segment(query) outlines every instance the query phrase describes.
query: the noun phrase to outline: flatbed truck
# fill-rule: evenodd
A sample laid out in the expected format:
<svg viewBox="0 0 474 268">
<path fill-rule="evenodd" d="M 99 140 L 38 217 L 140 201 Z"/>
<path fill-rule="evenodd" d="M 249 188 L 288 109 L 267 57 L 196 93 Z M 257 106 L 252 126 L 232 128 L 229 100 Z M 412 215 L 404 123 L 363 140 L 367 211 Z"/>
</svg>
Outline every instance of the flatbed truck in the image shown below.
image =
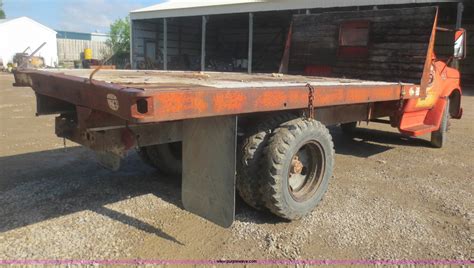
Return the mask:
<svg viewBox="0 0 474 268">
<path fill-rule="evenodd" d="M 20 69 L 14 72 L 16 86 L 29 86 L 35 91 L 37 100 L 37 115 L 60 114 L 56 118 L 56 135 L 96 150 L 100 163 L 116 171 L 129 150 L 136 149 L 142 160 L 161 171 L 182 178 L 182 202 L 185 209 L 224 227 L 230 226 L 234 220 L 236 191 L 253 208 L 269 211 L 283 218 L 294 220 L 305 216 L 317 206 L 327 189 L 334 167 L 334 145 L 326 125 L 340 125 L 344 133 L 351 133 L 360 121 L 387 122 L 407 136 L 418 136 L 431 133 L 431 142 L 435 148 L 445 146 L 448 118 L 460 118 L 462 114 L 460 78 L 459 71 L 449 66 L 450 61 L 465 58 L 466 32 L 462 29 L 450 30 L 437 27 L 437 9 L 422 10 L 431 23 L 418 82 L 410 82 L 383 80 L 369 72 L 365 77 L 349 78 L 335 75 L 269 74 L 141 70 L 101 70 L 92 76 L 86 70 L 42 70 Z M 445 61 L 437 58 L 434 51 L 435 34 L 440 31 L 453 31 L 453 55 Z M 305 34 L 307 19 L 324 21 L 330 17 L 315 15 L 301 15 L 294 17 L 281 65 L 292 61 L 285 58 L 291 49 L 293 37 L 298 39 L 298 20 Z M 343 18 L 356 25 L 361 25 L 361 15 L 357 14 L 354 19 L 345 12 L 330 16 Z M 359 47 L 340 47 L 339 53 L 361 52 Z M 375 24 L 378 19 L 371 15 L 362 18 Z M 312 69 L 328 71 L 319 65 Z"/>
</svg>

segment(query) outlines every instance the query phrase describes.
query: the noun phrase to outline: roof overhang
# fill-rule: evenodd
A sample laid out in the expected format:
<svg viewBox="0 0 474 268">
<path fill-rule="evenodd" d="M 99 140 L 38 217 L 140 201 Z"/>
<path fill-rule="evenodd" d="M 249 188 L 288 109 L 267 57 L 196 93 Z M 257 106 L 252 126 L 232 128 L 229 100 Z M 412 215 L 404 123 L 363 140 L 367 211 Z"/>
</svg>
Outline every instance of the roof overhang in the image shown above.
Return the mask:
<svg viewBox="0 0 474 268">
<path fill-rule="evenodd" d="M 169 0 L 169 1 L 149 7 L 131 11 L 130 16 L 131 20 L 179 17 L 184 17 L 208 15 L 227 14 L 270 11 L 289 10 L 320 8 L 332 8 L 337 7 L 360 6 L 389 5 L 412 4 L 443 3 L 441 2 L 460 2 L 460 0 L 439 0 L 435 1 L 431 0 L 358 0 L 356 3 L 352 0 L 321 0 L 317 1 L 313 0 L 210 0 L 206 1 L 198 0 Z"/>
</svg>

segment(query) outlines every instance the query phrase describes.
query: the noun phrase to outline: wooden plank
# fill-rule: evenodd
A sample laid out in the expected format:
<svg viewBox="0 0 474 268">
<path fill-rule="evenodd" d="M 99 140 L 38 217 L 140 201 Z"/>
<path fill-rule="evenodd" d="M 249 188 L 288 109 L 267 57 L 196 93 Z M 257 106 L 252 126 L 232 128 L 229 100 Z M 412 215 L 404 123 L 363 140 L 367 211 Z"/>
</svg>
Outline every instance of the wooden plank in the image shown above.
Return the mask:
<svg viewBox="0 0 474 268">
<path fill-rule="evenodd" d="M 333 73 L 341 76 L 368 79 L 376 77 L 391 81 L 421 79 L 436 8 L 430 7 L 421 7 L 419 8 L 361 11 L 357 12 L 338 12 L 309 15 L 295 15 L 293 21 L 293 35 L 290 55 L 290 72 L 303 70 L 307 65 L 321 65 L 333 67 Z M 339 44 L 339 26 L 343 21 L 368 20 L 370 23 L 368 53 L 368 57 L 351 58 L 338 56 Z"/>
</svg>

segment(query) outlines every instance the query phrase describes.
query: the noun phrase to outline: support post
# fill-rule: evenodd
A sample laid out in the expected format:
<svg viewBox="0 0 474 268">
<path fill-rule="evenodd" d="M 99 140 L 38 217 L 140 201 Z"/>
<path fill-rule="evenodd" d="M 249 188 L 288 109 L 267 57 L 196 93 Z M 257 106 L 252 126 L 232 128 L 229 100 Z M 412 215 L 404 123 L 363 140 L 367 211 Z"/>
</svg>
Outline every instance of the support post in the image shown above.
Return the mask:
<svg viewBox="0 0 474 268">
<path fill-rule="evenodd" d="M 133 20 L 130 20 L 130 53 L 129 57 L 131 69 L 136 69 L 135 63 L 133 61 L 133 55 L 134 51 L 133 44 L 134 35 L 133 24 L 134 24 Z"/>
<path fill-rule="evenodd" d="M 306 15 L 310 15 L 311 13 L 309 9 L 306 9 L 306 13 L 305 11 Z"/>
<path fill-rule="evenodd" d="M 248 40 L 248 63 L 247 65 L 248 69 L 248 73 L 251 74 L 252 72 L 252 64 L 253 40 L 253 13 L 249 13 L 249 28 L 248 35 L 249 33 Z"/>
<path fill-rule="evenodd" d="M 205 48 L 206 42 L 206 32 L 207 18 L 206 16 L 202 16 L 202 27 L 201 52 L 201 71 L 205 71 L 205 60 L 206 46 Z"/>
<path fill-rule="evenodd" d="M 464 9 L 464 4 L 462 2 L 458 2 L 460 3 L 457 3 L 457 14 L 456 25 L 456 29 L 458 29 L 462 27 L 462 16 Z"/>
<path fill-rule="evenodd" d="M 168 53 L 167 49 L 168 43 L 167 45 L 168 40 L 167 31 L 167 19 L 165 18 L 163 18 L 163 69 L 166 70 L 167 70 Z"/>
</svg>

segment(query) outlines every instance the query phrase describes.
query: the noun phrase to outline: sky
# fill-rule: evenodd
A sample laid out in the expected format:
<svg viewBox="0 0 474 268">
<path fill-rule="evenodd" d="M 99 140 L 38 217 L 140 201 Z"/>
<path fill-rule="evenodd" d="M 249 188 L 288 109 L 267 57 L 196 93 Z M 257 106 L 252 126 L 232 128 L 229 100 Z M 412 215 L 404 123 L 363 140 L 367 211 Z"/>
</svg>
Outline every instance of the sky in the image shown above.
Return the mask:
<svg viewBox="0 0 474 268">
<path fill-rule="evenodd" d="M 131 10 L 153 5 L 164 1 L 162 0 L 3 0 L 3 7 L 7 18 L 12 18 L 26 16 L 35 20 L 55 30 L 83 32 L 93 32 L 98 31 L 104 33 L 108 32 L 110 24 L 116 19 L 126 17 Z"/>
</svg>

